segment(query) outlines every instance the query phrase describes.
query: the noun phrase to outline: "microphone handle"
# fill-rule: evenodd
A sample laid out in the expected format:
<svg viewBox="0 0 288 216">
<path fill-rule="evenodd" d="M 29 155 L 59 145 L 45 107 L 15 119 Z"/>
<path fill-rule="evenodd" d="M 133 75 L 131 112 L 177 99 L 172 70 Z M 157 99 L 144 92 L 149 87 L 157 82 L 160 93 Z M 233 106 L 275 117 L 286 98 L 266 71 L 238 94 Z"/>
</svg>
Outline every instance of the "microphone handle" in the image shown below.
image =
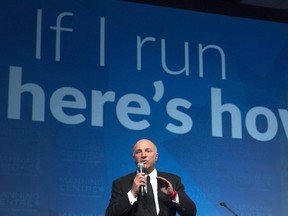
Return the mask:
<svg viewBox="0 0 288 216">
<path fill-rule="evenodd" d="M 142 185 L 141 184 L 140 189 L 141 196 L 145 196 L 144 190 L 144 186 Z"/>
<path fill-rule="evenodd" d="M 235 216 L 238 216 L 233 210 L 226 205 L 226 203 L 222 202 L 219 204 L 224 207 L 229 211 Z"/>
<path fill-rule="evenodd" d="M 144 191 L 145 189 L 143 185 L 141 185 L 140 188 L 140 194 L 142 197 L 145 196 L 145 192 Z M 139 167 L 139 172 L 142 173 L 143 173 L 143 168 L 141 167 Z"/>
<path fill-rule="evenodd" d="M 235 216 L 238 216 L 233 210 L 226 205 L 225 207 Z"/>
</svg>

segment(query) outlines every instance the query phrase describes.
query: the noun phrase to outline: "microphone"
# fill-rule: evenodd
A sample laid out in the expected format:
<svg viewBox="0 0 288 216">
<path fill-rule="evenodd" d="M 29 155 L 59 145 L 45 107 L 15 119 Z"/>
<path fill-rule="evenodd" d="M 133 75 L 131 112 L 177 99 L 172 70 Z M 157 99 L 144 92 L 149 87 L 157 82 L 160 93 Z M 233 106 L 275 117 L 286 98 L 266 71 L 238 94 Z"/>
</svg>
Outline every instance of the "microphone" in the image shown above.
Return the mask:
<svg viewBox="0 0 288 216">
<path fill-rule="evenodd" d="M 143 173 L 144 162 L 143 164 L 143 162 L 139 162 L 137 165 L 137 166 L 139 173 Z M 145 191 L 144 186 L 145 185 L 141 185 L 140 188 L 140 192 L 141 196 L 144 196 L 145 194 L 144 189 Z"/>
<path fill-rule="evenodd" d="M 238 216 L 234 211 L 227 206 L 225 202 L 221 202 L 219 203 L 221 207 L 222 205 L 224 207 L 229 211 L 235 216 Z"/>
</svg>

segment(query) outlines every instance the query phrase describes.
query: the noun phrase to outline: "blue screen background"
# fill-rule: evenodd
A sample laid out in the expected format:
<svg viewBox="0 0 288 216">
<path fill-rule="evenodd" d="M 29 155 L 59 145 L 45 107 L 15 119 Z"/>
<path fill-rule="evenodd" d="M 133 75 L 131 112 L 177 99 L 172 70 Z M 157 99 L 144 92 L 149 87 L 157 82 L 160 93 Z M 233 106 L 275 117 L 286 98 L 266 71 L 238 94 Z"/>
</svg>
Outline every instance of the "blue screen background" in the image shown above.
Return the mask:
<svg viewBox="0 0 288 216">
<path fill-rule="evenodd" d="M 112 180 L 135 170 L 132 155 L 132 147 L 138 139 L 149 138 L 157 144 L 159 155 L 156 169 L 174 173 L 182 177 L 186 192 L 196 204 L 200 216 L 230 214 L 219 203 L 224 202 L 240 215 L 287 215 L 288 187 L 288 131 L 287 92 L 288 52 L 288 31 L 287 24 L 175 9 L 118 1 L 32 1 L 26 2 L 13 0 L 0 2 L 0 90 L 0 215 L 11 216 L 18 215 L 103 216 L 110 197 Z M 149 105 L 149 112 L 140 114 L 127 110 L 132 107 L 140 111 L 139 100 Z M 57 18 L 60 23 L 59 50 L 60 59 L 56 60 L 57 46 Z M 102 106 L 96 94 L 105 95 L 110 99 Z M 201 75 L 201 47 L 213 47 L 203 52 L 203 75 Z M 143 121 L 149 124 L 145 128 L 135 129 Z M 62 102 L 55 100 L 57 93 L 63 93 Z M 186 71 L 178 74 L 168 73 L 164 65 L 172 71 Z M 225 56 L 225 64 L 221 64 L 220 48 Z M 168 106 L 172 100 L 179 106 L 174 109 Z M 173 131 L 166 129 L 169 124 L 178 128 Z M 143 42 L 140 58 L 139 47 L 138 39 Z M 225 80 L 220 68 L 225 65 Z M 33 118 L 33 112 L 39 115 L 42 119 Z M 130 101 L 125 108 L 122 102 L 126 100 Z M 17 77 L 21 82 L 17 84 Z"/>
</svg>

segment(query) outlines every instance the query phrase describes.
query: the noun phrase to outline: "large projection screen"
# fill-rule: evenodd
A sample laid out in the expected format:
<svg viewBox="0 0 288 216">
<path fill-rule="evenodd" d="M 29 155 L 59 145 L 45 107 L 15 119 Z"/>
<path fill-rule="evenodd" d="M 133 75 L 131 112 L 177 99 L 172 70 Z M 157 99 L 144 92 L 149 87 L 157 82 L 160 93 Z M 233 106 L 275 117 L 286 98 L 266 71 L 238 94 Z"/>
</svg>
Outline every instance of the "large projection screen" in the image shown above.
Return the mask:
<svg viewBox="0 0 288 216">
<path fill-rule="evenodd" d="M 109 0 L 97 1 L 64 0 L 58 1 L 0 1 L 0 216 L 103 216 L 110 197 L 112 180 L 135 170 L 132 155 L 132 147 L 138 139 L 149 138 L 157 144 L 159 155 L 157 170 L 171 172 L 182 177 L 186 192 L 196 203 L 199 216 L 232 215 L 229 211 L 218 204 L 224 202 L 240 216 L 288 216 L 288 25 L 285 23 L 236 17 L 172 8 Z"/>
</svg>

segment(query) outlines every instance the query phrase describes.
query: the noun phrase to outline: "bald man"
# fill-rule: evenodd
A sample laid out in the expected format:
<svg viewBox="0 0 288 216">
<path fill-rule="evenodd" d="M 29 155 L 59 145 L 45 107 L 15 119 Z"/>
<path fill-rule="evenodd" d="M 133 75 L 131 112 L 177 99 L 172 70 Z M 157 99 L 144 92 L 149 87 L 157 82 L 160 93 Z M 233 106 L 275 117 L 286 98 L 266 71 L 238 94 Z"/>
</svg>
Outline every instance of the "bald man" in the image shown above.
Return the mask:
<svg viewBox="0 0 288 216">
<path fill-rule="evenodd" d="M 112 192 L 109 205 L 106 210 L 106 216 L 157 216 L 155 215 L 164 216 L 175 216 L 176 212 L 182 216 L 196 216 L 196 207 L 194 202 L 186 194 L 180 177 L 170 173 L 157 171 L 155 167 L 158 159 L 158 154 L 156 145 L 151 141 L 147 139 L 141 139 L 133 146 L 133 156 L 135 164 L 139 166 L 141 163 L 141 169 L 113 181 L 112 186 Z"/>
</svg>

